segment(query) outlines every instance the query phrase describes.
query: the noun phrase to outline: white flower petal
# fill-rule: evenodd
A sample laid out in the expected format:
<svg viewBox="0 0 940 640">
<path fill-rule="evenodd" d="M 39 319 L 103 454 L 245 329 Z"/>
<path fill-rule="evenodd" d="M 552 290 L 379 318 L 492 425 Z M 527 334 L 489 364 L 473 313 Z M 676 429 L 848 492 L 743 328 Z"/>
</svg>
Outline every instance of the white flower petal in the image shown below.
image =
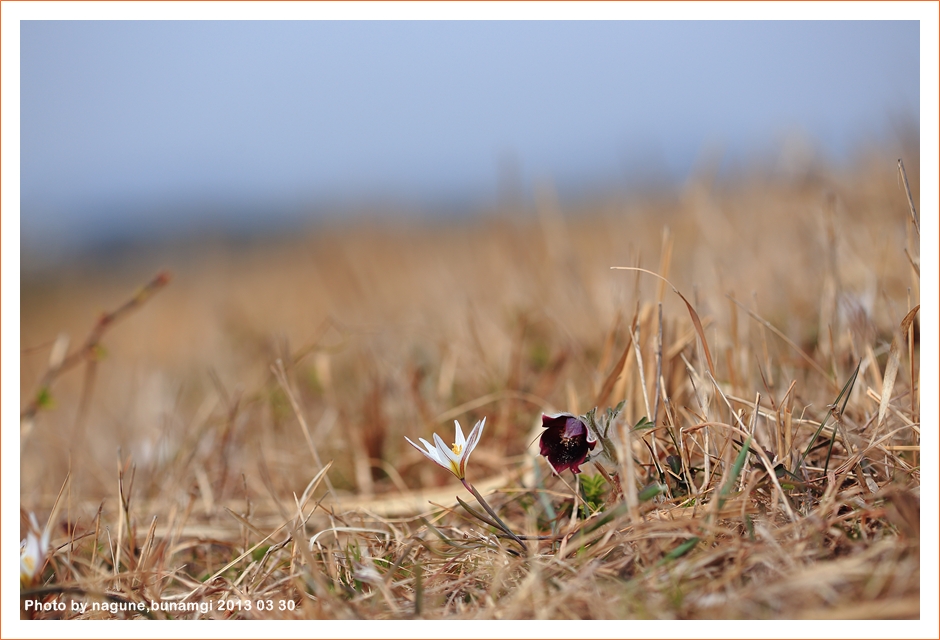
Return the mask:
<svg viewBox="0 0 940 640">
<path fill-rule="evenodd" d="M 432 444 L 423 438 L 419 438 L 419 441 L 424 445 L 427 450 L 427 452 L 436 457 L 437 455 L 437 450 L 436 446 Z"/>
<path fill-rule="evenodd" d="M 485 416 L 482 420 L 477 422 L 471 431 L 467 440 L 464 452 L 464 456 L 469 456 L 470 453 L 475 447 L 479 441 L 485 425 Z"/>
<path fill-rule="evenodd" d="M 451 449 L 447 447 L 443 440 L 435 433 L 433 437 L 437 445 L 437 454 L 440 459 L 439 464 L 443 467 L 451 471 L 457 478 L 462 478 L 459 462 L 459 457 L 455 455 Z"/>
<path fill-rule="evenodd" d="M 462 449 L 466 441 L 463 434 L 459 421 L 455 420 L 455 427 L 456 431 L 455 436 L 455 440 L 454 444 L 458 446 L 461 450 Z"/>
<path fill-rule="evenodd" d="M 419 451 L 426 457 L 438 464 L 441 464 L 438 458 L 436 449 L 432 449 L 427 442 L 419 438 L 423 443 L 427 446 L 428 450 L 423 449 L 408 438 L 406 436 L 406 441 Z"/>
<path fill-rule="evenodd" d="M 47 528 L 42 532 L 41 537 L 36 535 L 39 529 L 35 516 L 30 514 L 30 522 L 33 529 L 27 533 L 26 539 L 21 542 L 21 556 L 20 560 L 21 576 L 21 582 L 30 583 L 36 575 L 45 558 L 49 543 L 50 532 Z"/>
</svg>

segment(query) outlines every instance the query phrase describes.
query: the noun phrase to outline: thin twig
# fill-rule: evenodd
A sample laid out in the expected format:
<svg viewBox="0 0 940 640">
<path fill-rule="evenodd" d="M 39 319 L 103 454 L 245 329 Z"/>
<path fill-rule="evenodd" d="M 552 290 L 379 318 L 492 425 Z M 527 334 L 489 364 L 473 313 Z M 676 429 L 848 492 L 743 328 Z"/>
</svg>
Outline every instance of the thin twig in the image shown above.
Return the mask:
<svg viewBox="0 0 940 640">
<path fill-rule="evenodd" d="M 57 365 L 50 366 L 39 383 L 39 388 L 33 398 L 21 412 L 21 421 L 33 418 L 47 398 L 52 384 L 59 375 L 83 362 L 93 363 L 98 360 L 100 342 L 106 332 L 119 321 L 138 308 L 169 283 L 171 278 L 169 272 L 161 271 L 131 298 L 112 312 L 102 314 L 92 329 L 82 346 L 72 353 L 64 357 Z"/>
</svg>

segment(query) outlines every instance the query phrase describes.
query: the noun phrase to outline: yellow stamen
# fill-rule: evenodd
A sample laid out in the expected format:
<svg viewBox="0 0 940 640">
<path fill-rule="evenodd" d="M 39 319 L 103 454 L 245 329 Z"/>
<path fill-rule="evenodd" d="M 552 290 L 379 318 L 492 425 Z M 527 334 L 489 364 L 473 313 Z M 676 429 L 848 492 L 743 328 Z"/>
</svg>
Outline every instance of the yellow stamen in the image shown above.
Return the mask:
<svg viewBox="0 0 940 640">
<path fill-rule="evenodd" d="M 451 448 L 452 452 L 456 455 L 460 455 L 462 451 L 463 446 L 458 444 L 454 443 Z"/>
</svg>

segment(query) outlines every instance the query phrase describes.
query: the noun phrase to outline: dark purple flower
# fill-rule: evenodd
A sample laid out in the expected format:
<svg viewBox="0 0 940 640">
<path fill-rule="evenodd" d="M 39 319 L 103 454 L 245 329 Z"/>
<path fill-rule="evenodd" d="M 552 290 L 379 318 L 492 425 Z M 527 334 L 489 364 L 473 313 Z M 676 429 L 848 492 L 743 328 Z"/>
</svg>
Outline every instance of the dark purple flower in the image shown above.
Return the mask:
<svg viewBox="0 0 940 640">
<path fill-rule="evenodd" d="M 589 452 L 596 446 L 597 442 L 584 423 L 579 418 L 567 413 L 552 415 L 542 415 L 542 424 L 546 429 L 542 434 L 540 440 L 540 454 L 546 458 L 557 475 L 566 469 L 571 469 L 574 474 L 580 473 L 580 466 L 585 460 Z"/>
</svg>

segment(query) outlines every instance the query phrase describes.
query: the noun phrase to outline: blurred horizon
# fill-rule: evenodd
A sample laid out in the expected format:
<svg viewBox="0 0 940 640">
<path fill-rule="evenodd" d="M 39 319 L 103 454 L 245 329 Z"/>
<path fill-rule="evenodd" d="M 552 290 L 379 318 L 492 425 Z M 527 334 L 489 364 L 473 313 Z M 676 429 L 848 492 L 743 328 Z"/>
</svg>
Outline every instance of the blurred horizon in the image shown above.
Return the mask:
<svg viewBox="0 0 940 640">
<path fill-rule="evenodd" d="M 445 219 L 501 208 L 529 206 L 541 185 L 551 185 L 562 202 L 675 190 L 706 167 L 721 177 L 754 171 L 792 178 L 824 167 L 842 169 L 873 148 L 901 148 L 919 137 L 920 43 L 918 21 L 565 22 L 417 22 L 23 21 L 21 33 L 21 263 L 24 267 L 98 247 L 209 233 L 244 235 L 306 227 L 319 220 L 354 219 L 362 214 Z"/>
</svg>

